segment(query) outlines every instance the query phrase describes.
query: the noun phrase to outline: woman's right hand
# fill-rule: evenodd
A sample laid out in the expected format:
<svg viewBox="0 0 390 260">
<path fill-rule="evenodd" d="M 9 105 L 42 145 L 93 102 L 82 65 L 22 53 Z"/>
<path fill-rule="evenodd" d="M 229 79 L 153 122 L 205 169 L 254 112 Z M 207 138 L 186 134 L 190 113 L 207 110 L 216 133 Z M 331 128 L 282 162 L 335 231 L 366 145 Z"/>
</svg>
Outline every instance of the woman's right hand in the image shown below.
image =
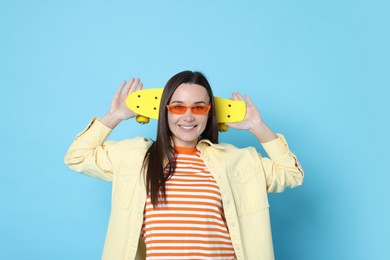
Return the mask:
<svg viewBox="0 0 390 260">
<path fill-rule="evenodd" d="M 134 92 L 142 89 L 143 85 L 139 78 L 135 79 L 131 78 L 129 82 L 126 85 L 126 80 L 122 82 L 117 92 L 114 96 L 111 102 L 110 108 L 108 113 L 100 119 L 100 122 L 109 127 L 113 128 L 117 125 L 122 121 L 137 116 L 137 114 L 128 108 L 126 104 L 126 100 L 129 95 Z"/>
</svg>

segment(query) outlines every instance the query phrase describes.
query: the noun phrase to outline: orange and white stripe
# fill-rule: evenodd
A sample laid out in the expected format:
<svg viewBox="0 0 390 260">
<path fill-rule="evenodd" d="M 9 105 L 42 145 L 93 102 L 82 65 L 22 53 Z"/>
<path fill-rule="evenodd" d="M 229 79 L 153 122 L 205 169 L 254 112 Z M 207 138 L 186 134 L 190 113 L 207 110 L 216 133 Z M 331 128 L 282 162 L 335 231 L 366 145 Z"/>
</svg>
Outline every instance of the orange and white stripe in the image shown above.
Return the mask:
<svg viewBox="0 0 390 260">
<path fill-rule="evenodd" d="M 161 204 L 154 209 L 148 196 L 144 212 L 144 221 L 142 232 L 146 245 L 147 260 L 174 259 L 199 259 L 230 260 L 235 259 L 234 252 L 223 211 L 221 195 L 217 184 L 200 157 L 200 152 L 195 148 L 175 147 L 177 154 L 176 169 L 173 175 L 166 183 L 167 204 Z"/>
</svg>

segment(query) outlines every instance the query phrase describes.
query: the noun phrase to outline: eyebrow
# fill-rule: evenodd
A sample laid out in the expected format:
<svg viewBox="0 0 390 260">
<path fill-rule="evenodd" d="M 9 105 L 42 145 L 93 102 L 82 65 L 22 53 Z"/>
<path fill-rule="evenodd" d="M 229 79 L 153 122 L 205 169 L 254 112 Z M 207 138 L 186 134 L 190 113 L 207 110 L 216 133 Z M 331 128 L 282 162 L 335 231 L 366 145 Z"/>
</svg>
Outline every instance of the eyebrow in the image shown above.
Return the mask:
<svg viewBox="0 0 390 260">
<path fill-rule="evenodd" d="M 174 103 L 181 104 L 186 104 L 182 101 L 173 101 L 169 103 L 172 104 L 176 104 Z M 196 101 L 198 102 L 194 102 L 193 104 L 208 104 L 204 101 Z"/>
</svg>

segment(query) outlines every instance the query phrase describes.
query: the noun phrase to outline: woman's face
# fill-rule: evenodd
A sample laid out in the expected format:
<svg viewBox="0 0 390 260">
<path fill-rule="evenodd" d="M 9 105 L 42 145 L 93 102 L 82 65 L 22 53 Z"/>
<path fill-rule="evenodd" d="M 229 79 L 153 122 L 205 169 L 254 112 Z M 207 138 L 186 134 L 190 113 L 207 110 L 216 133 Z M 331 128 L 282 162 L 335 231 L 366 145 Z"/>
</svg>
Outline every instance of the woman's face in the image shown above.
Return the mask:
<svg viewBox="0 0 390 260">
<path fill-rule="evenodd" d="M 198 141 L 198 137 L 202 134 L 206 127 L 208 118 L 208 114 L 193 114 L 190 108 L 183 114 L 174 114 L 168 111 L 168 122 L 169 128 L 172 134 L 172 138 L 175 146 L 188 147 L 195 147 Z M 210 99 L 206 89 L 200 85 L 187 83 L 182 83 L 176 90 L 172 96 L 169 105 L 187 105 L 185 106 L 201 104 L 202 105 L 209 105 Z"/>
</svg>

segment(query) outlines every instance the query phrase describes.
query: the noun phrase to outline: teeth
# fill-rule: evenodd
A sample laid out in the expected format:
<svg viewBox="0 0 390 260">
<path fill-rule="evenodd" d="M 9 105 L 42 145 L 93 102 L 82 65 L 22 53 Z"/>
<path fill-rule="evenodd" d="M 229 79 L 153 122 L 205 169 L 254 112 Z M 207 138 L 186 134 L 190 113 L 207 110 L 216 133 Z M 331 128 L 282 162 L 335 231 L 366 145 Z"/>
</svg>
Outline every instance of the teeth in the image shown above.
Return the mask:
<svg viewBox="0 0 390 260">
<path fill-rule="evenodd" d="M 190 130 L 189 129 L 195 128 L 194 127 L 194 126 L 181 126 L 182 128 Z"/>
</svg>

